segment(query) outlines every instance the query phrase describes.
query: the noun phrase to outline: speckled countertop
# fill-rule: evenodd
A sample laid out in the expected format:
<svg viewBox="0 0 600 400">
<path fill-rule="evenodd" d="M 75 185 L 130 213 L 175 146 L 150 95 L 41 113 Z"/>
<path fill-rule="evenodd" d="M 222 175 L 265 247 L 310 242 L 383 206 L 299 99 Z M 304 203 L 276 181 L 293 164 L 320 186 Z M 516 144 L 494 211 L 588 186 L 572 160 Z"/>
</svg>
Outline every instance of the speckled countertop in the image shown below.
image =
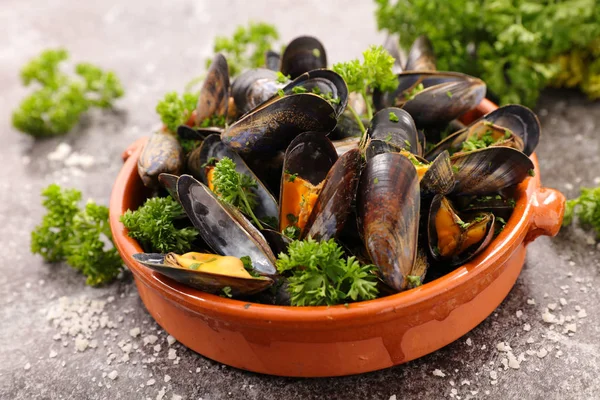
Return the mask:
<svg viewBox="0 0 600 400">
<path fill-rule="evenodd" d="M 47 265 L 29 253 L 29 233 L 41 218 L 40 189 L 53 181 L 82 190 L 85 196 L 107 205 L 113 181 L 121 164 L 120 153 L 132 140 L 152 132 L 157 122 L 153 107 L 166 91 L 181 90 L 188 80 L 202 73 L 215 34 L 229 34 L 235 26 L 250 19 L 276 22 L 284 42 L 302 33 L 322 37 L 330 62 L 356 57 L 369 44 L 382 42 L 383 36 L 376 31 L 371 1 L 176 1 L 82 2 L 74 0 L 19 1 L 5 0 L 0 5 L 0 110 L 0 156 L 5 173 L 0 185 L 0 389 L 0 399 L 175 399 L 335 399 L 445 398 L 528 399 L 596 399 L 600 390 L 600 353 L 599 252 L 592 237 L 576 228 L 564 229 L 556 239 L 541 238 L 529 246 L 526 265 L 513 290 L 494 314 L 463 338 L 433 354 L 401 366 L 359 376 L 330 379 L 291 379 L 263 376 L 230 368 L 205 358 L 176 343 L 171 343 L 145 310 L 129 274 L 110 286 L 98 289 L 86 287 L 81 276 L 64 265 Z M 75 130 L 65 137 L 35 142 L 10 127 L 10 112 L 26 92 L 17 79 L 20 65 L 50 45 L 68 47 L 74 60 L 86 60 L 117 71 L 127 89 L 115 112 L 91 112 Z M 600 103 L 591 103 L 575 92 L 552 91 L 544 94 L 537 109 L 545 131 L 538 152 L 544 185 L 562 190 L 569 198 L 577 194 L 580 186 L 600 184 Z M 78 308 L 98 311 L 89 319 L 99 324 L 87 342 L 77 342 L 47 317 Z M 93 156 L 93 165 L 74 168 L 46 158 L 62 142 L 68 143 L 75 153 Z M 519 369 L 503 368 L 509 357 L 503 342 L 507 343 L 515 356 L 524 355 Z M 563 325 L 545 323 L 541 317 L 548 306 L 557 318 L 566 317 Z M 574 323 L 576 332 L 564 333 L 567 323 Z"/>
</svg>

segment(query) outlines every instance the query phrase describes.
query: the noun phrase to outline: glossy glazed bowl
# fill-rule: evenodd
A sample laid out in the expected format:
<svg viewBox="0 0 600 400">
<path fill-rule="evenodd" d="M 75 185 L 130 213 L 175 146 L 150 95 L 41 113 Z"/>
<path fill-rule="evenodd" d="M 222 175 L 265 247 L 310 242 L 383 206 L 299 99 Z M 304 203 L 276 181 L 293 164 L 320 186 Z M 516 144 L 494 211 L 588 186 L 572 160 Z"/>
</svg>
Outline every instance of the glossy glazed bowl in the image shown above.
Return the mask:
<svg viewBox="0 0 600 400">
<path fill-rule="evenodd" d="M 149 312 L 162 327 L 184 345 L 209 358 L 234 367 L 265 374 L 299 377 L 320 377 L 356 374 L 391 367 L 428 354 L 458 339 L 483 321 L 505 298 L 514 284 L 523 266 L 527 245 L 541 235 L 555 236 L 560 228 L 564 210 L 564 196 L 556 190 L 542 188 L 536 155 L 531 155 L 536 169 L 536 175 L 525 180 L 517 189 L 515 209 L 505 228 L 484 252 L 470 262 L 439 278 L 418 288 L 375 300 L 331 307 L 295 307 L 254 304 L 207 294 L 178 283 L 136 262 L 131 255 L 143 251 L 137 242 L 127 236 L 126 230 L 119 221 L 119 216 L 128 209 L 136 209 L 148 195 L 137 173 L 137 161 L 146 139 L 140 139 L 124 153 L 125 163 L 114 185 L 110 205 L 110 223 L 116 245 L 125 263 L 133 273 L 141 298 Z M 463 119 L 468 122 L 496 108 L 491 102 L 485 100 Z"/>
</svg>

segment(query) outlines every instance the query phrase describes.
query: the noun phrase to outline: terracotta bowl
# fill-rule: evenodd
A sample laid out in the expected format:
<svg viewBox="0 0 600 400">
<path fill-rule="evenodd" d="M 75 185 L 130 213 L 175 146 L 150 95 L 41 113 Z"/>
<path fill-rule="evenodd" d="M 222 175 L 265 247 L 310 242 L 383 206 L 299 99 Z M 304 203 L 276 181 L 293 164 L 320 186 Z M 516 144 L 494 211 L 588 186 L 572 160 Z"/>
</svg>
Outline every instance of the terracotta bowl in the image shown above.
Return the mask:
<svg viewBox="0 0 600 400">
<path fill-rule="evenodd" d="M 149 312 L 162 327 L 184 345 L 209 358 L 234 367 L 265 374 L 299 377 L 320 377 L 358 374 L 398 365 L 433 352 L 463 336 L 490 315 L 511 290 L 523 266 L 527 245 L 541 235 L 554 236 L 559 231 L 564 211 L 564 196 L 558 191 L 541 187 L 537 156 L 531 155 L 537 173 L 519 185 L 516 196 L 516 207 L 505 228 L 483 253 L 470 262 L 440 278 L 415 289 L 375 300 L 331 307 L 295 307 L 254 304 L 207 294 L 180 284 L 145 267 L 134 260 L 131 255 L 143 251 L 138 243 L 127 236 L 126 230 L 119 221 L 119 216 L 128 209 L 136 209 L 148 195 L 137 173 L 137 161 L 146 138 L 137 141 L 123 154 L 125 162 L 114 185 L 110 203 L 110 223 L 116 245 L 125 263 L 133 273 L 141 298 Z M 468 122 L 496 108 L 493 103 L 485 100 L 463 119 Z"/>
</svg>

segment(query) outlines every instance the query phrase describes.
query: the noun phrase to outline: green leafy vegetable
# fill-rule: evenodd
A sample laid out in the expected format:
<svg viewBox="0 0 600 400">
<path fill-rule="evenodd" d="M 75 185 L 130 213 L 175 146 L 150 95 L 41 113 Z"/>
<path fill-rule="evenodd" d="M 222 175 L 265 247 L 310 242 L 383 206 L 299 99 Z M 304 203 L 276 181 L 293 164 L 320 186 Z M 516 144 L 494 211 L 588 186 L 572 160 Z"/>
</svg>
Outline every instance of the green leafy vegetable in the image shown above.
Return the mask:
<svg viewBox="0 0 600 400">
<path fill-rule="evenodd" d="M 535 105 L 541 89 L 549 84 L 572 87 L 579 86 L 592 98 L 600 98 L 600 5 L 597 0 L 550 0 L 528 1 L 482 0 L 375 0 L 377 5 L 376 15 L 379 28 L 399 33 L 402 46 L 408 48 L 419 35 L 426 34 L 432 42 L 436 55 L 438 70 L 450 70 L 463 72 L 482 78 L 491 92 L 498 96 L 502 104 L 519 103 L 531 106 Z"/>
<path fill-rule="evenodd" d="M 156 197 L 147 199 L 145 203 L 135 211 L 127 210 L 121 217 L 121 221 L 128 230 L 128 235 L 133 238 L 139 241 L 143 248 L 148 252 L 158 252 L 163 253 L 174 252 L 180 254 L 190 251 L 191 244 L 199 233 L 193 228 L 189 227 L 178 229 L 174 224 L 175 220 L 185 216 L 185 212 L 179 203 L 170 197 Z"/>
<path fill-rule="evenodd" d="M 334 239 L 324 242 L 317 242 L 309 237 L 307 240 L 292 242 L 288 248 L 288 254 L 283 253 L 279 254 L 277 265 L 278 271 L 283 274 L 290 274 L 288 289 L 291 295 L 291 304 L 295 306 L 309 306 L 342 304 L 348 301 L 365 300 L 374 299 L 378 294 L 376 277 L 372 272 L 375 266 L 369 265 L 362 265 L 353 257 L 343 259 L 343 251 Z"/>
<path fill-rule="evenodd" d="M 596 237 L 600 240 L 600 187 L 595 188 L 582 188 L 580 197 L 573 199 L 567 201 L 563 222 L 563 227 L 571 224 L 575 216 L 577 217 L 581 225 L 593 229 L 596 233 Z"/>
<path fill-rule="evenodd" d="M 299 227 L 294 225 L 289 225 L 291 226 L 286 227 L 282 232 L 283 235 L 288 237 L 289 238 L 294 240 L 299 239 L 301 231 Z"/>
<path fill-rule="evenodd" d="M 282 72 L 278 71 L 277 72 L 277 76 L 276 81 L 281 84 L 285 84 L 288 83 L 291 79 L 290 75 L 284 75 Z"/>
<path fill-rule="evenodd" d="M 196 107 L 198 96 L 188 92 L 178 95 L 177 92 L 169 92 L 164 97 L 156 106 L 156 111 L 159 115 L 163 123 L 168 130 L 173 133 L 177 132 L 177 127 L 186 123 L 190 118 Z"/>
<path fill-rule="evenodd" d="M 71 130 L 78 122 L 82 114 L 92 107 L 106 108 L 111 107 L 114 100 L 122 96 L 124 91 L 119 80 L 112 71 L 104 71 L 89 63 L 80 63 L 75 65 L 75 74 L 67 74 L 61 70 L 60 66 L 69 56 L 67 51 L 63 49 L 45 51 L 25 65 L 21 71 L 21 78 L 25 87 L 35 82 L 40 87 L 21 101 L 20 106 L 12 113 L 12 122 L 15 128 L 34 137 L 44 137 L 64 134 Z"/>
<path fill-rule="evenodd" d="M 42 190 L 43 204 L 48 213 L 43 217 L 41 224 L 37 226 L 31 234 L 31 251 L 35 254 L 39 254 L 48 262 L 58 262 L 66 260 L 69 265 L 83 273 L 87 278 L 86 283 L 94 286 L 109 282 L 115 278 L 122 269 L 121 258 L 112 244 L 112 237 L 108 220 L 108 209 L 89 201 L 83 211 L 79 208 L 78 204 L 81 199 L 81 192 L 71 189 L 62 189 L 55 183 Z"/>
<path fill-rule="evenodd" d="M 222 53 L 227 59 L 229 67 L 229 72 L 232 77 L 237 75 L 246 69 L 263 67 L 265 63 L 265 53 L 272 48 L 275 41 L 280 38 L 275 26 L 269 24 L 258 22 L 250 22 L 247 27 L 242 26 L 238 26 L 231 38 L 220 36 L 215 39 L 213 49 L 215 53 Z M 207 68 L 210 64 L 211 60 L 207 60 Z"/>
<path fill-rule="evenodd" d="M 497 141 L 493 136 L 493 132 L 488 129 L 480 136 L 473 135 L 469 138 L 463 142 L 461 152 L 468 152 L 476 150 L 486 148 L 497 142 Z"/>
<path fill-rule="evenodd" d="M 342 76 L 346 83 L 350 92 L 354 92 L 360 94 L 365 101 L 366 107 L 367 119 L 371 120 L 373 116 L 373 107 L 372 94 L 373 90 L 377 89 L 381 91 L 392 91 L 396 89 L 398 85 L 398 81 L 397 76 L 393 73 L 392 68 L 394 64 L 394 58 L 381 46 L 375 46 L 373 45 L 363 52 L 363 61 L 355 60 L 333 64 L 333 70 Z M 350 105 L 346 108 L 352 113 L 358 124 L 364 136 L 365 128 L 360 117 Z"/>
<path fill-rule="evenodd" d="M 231 287 L 227 286 L 222 289 L 223 298 L 224 297 L 232 298 L 232 291 Z"/>
<path fill-rule="evenodd" d="M 255 215 L 253 209 L 256 205 L 256 196 L 252 190 L 257 187 L 257 182 L 250 176 L 240 173 L 235 170 L 236 165 L 229 157 L 223 157 L 215 166 L 213 176 L 213 183 L 215 188 L 215 192 L 221 200 L 239 209 L 251 218 L 259 229 L 263 229 L 263 226 Z"/>
<path fill-rule="evenodd" d="M 389 112 L 389 121 L 392 122 L 399 122 L 399 118 L 397 117 L 395 113 L 391 112 Z M 391 135 L 390 133 L 390 137 L 391 139 Z"/>
</svg>

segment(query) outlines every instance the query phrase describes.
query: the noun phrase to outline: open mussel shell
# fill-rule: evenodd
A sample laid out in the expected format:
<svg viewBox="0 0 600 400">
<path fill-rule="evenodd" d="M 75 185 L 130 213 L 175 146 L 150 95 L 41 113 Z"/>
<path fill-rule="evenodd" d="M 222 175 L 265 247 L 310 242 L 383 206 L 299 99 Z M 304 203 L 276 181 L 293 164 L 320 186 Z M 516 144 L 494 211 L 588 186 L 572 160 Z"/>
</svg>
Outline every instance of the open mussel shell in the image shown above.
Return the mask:
<svg viewBox="0 0 600 400">
<path fill-rule="evenodd" d="M 302 238 L 307 237 L 311 237 L 318 241 L 325 241 L 337 236 L 342 229 L 351 210 L 351 204 L 355 197 L 362 166 L 362 158 L 359 149 L 355 149 L 347 152 L 336 161 L 327 175 L 322 189 L 317 199 L 304 230 Z"/>
<path fill-rule="evenodd" d="M 435 157 L 444 150 L 454 153 L 462 150 L 463 143 L 470 137 L 484 132 L 489 130 L 496 135 L 502 135 L 507 134 L 507 138 L 500 141 L 500 145 L 516 148 L 529 156 L 533 153 L 538 143 L 541 132 L 541 127 L 536 115 L 529 109 L 523 106 L 517 105 L 508 105 L 499 108 L 487 114 L 478 120 L 450 135 L 440 142 L 426 154 L 426 158 L 431 159 Z M 506 141 L 506 145 L 501 143 Z"/>
<path fill-rule="evenodd" d="M 230 287 L 232 296 L 249 295 L 261 292 L 269 287 L 273 284 L 273 280 L 267 277 L 253 278 L 244 278 L 212 273 L 194 270 L 175 266 L 168 263 L 165 259 L 168 255 L 152 253 L 140 253 L 132 255 L 134 259 L 144 265 L 178 282 L 197 289 L 207 293 L 216 294 L 220 294 L 225 287 Z"/>
<path fill-rule="evenodd" d="M 235 151 L 241 154 L 247 154 L 251 153 L 274 154 L 279 150 L 284 150 L 295 137 L 302 132 L 313 131 L 326 133 L 331 131 L 337 123 L 335 111 L 328 101 L 312 93 L 303 93 L 273 98 L 247 114 L 222 133 L 222 141 Z"/>
<path fill-rule="evenodd" d="M 177 190 L 177 183 L 179 176 L 167 173 L 162 173 L 158 175 L 158 180 L 162 187 L 168 192 L 171 197 L 177 201 L 179 201 Z"/>
<path fill-rule="evenodd" d="M 435 126 L 445 124 L 477 106 L 485 96 L 486 86 L 482 80 L 458 72 L 404 72 L 398 75 L 399 85 L 396 91 L 383 93 L 376 91 L 373 96 L 373 100 L 377 109 L 393 106 L 402 108 L 410 114 L 418 127 Z M 423 90 L 415 91 L 422 84 Z"/>
<path fill-rule="evenodd" d="M 189 172 L 207 186 L 211 187 L 207 173 L 207 165 L 212 158 L 218 161 L 226 157 L 230 158 L 236 165 L 236 171 L 249 176 L 257 182 L 257 187 L 251 189 L 256 196 L 256 206 L 253 211 L 259 219 L 277 218 L 278 214 L 278 208 L 276 200 L 273 196 L 261 181 L 247 165 L 241 157 L 220 141 L 220 135 L 210 135 L 203 141 L 201 145 L 189 154 L 187 161 L 187 167 Z"/>
<path fill-rule="evenodd" d="M 481 195 L 495 193 L 510 186 L 521 183 L 534 169 L 533 162 L 523 153 L 513 148 L 497 146 L 464 153 L 457 153 L 450 158 L 456 180 L 456 184 L 452 193 L 459 195 Z"/>
<path fill-rule="evenodd" d="M 279 210 L 280 231 L 289 225 L 287 214 L 290 213 L 296 217 L 302 217 L 295 211 L 300 205 L 301 200 L 297 198 L 298 194 L 297 185 L 303 181 L 315 187 L 325 180 L 329 171 L 338 159 L 335 147 L 325 135 L 317 132 L 307 132 L 299 135 L 291 142 L 285 153 L 283 169 L 281 176 Z M 303 222 L 300 227 L 302 232 Z M 292 180 L 289 176 L 293 176 Z"/>
<path fill-rule="evenodd" d="M 454 266 L 461 265 L 468 261 L 484 250 L 494 237 L 495 216 L 491 213 L 484 213 L 477 215 L 472 215 L 471 221 L 465 221 L 469 225 L 465 228 L 456 222 L 459 217 L 450 201 L 442 195 L 436 195 L 432 201 L 428 218 L 428 241 L 430 253 L 435 260 L 447 262 Z M 477 221 L 472 218 L 478 217 Z"/>
<path fill-rule="evenodd" d="M 281 56 L 279 53 L 272 50 L 268 50 L 265 54 L 265 67 L 268 69 L 276 72 L 279 71 L 279 68 Z"/>
<path fill-rule="evenodd" d="M 208 136 L 212 134 L 219 134 L 224 130 L 216 127 L 198 128 L 193 128 L 186 125 L 180 125 L 177 129 L 177 135 L 182 139 L 196 140 L 200 141 L 203 140 Z"/>
<path fill-rule="evenodd" d="M 444 151 L 436 157 L 434 161 L 430 164 L 421 181 L 421 187 L 430 193 L 439 194 L 450 194 L 454 188 L 456 181 L 452 167 L 448 151 Z"/>
<path fill-rule="evenodd" d="M 404 149 L 418 155 L 422 155 L 422 148 L 418 138 L 417 128 L 410 114 L 404 110 L 393 107 L 389 107 L 381 110 L 375 114 L 371 122 L 368 132 L 370 137 L 375 140 L 382 140 L 400 149 Z"/>
<path fill-rule="evenodd" d="M 214 57 L 208 70 L 207 75 L 200 92 L 196 112 L 196 125 L 200 125 L 205 119 L 215 116 L 227 116 L 229 97 L 229 91 L 230 85 L 228 64 L 225 58 L 222 54 L 218 53 Z"/>
<path fill-rule="evenodd" d="M 400 50 L 399 38 L 397 34 L 388 34 L 384 42 L 383 46 L 386 51 L 395 59 L 394 64 L 391 71 L 395 74 L 401 73 L 404 69 L 403 54 L 401 48 Z"/>
<path fill-rule="evenodd" d="M 420 200 L 419 180 L 415 169 L 410 160 L 402 155 L 394 153 L 385 153 L 374 157 L 368 161 L 360 179 L 357 195 L 358 224 L 360 233 L 371 258 L 379 270 L 382 278 L 386 284 L 398 291 L 408 288 L 407 276 L 411 275 L 417 253 Z"/>
<path fill-rule="evenodd" d="M 286 47 L 281 58 L 281 63 L 280 70 L 284 75 L 288 75 L 293 79 L 308 71 L 327 67 L 327 61 L 325 49 L 321 42 L 316 38 L 308 36 L 301 36 L 291 41 Z"/>
<path fill-rule="evenodd" d="M 436 71 L 436 61 L 432 45 L 427 36 L 421 35 L 413 43 L 409 52 L 405 69 L 407 71 Z"/>
<path fill-rule="evenodd" d="M 332 104 L 336 113 L 336 117 L 340 116 L 346 108 L 348 101 L 348 88 L 343 78 L 334 71 L 326 69 L 317 69 L 302 74 L 288 84 L 282 89 L 285 94 L 294 94 L 294 88 L 301 86 L 308 92 L 319 94 L 328 94 L 331 98 L 336 100 L 336 104 Z"/>
<path fill-rule="evenodd" d="M 284 85 L 277 82 L 277 73 L 271 70 L 262 68 L 254 68 L 246 71 L 239 75 L 234 81 L 231 87 L 231 97 L 233 97 L 238 115 L 243 115 L 255 108 L 275 95 Z"/>
<path fill-rule="evenodd" d="M 182 175 L 179 179 L 177 185 L 179 199 L 186 213 L 207 244 L 218 254 L 232 256 L 240 258 L 246 256 L 251 258 L 254 269 L 262 275 L 276 275 L 275 257 L 266 241 L 257 228 L 252 225 L 238 210 L 218 200 L 209 188 L 189 175 Z"/>
<path fill-rule="evenodd" d="M 148 140 L 143 149 L 138 161 L 138 172 L 141 179 L 145 186 L 151 188 L 159 188 L 158 176 L 162 173 L 168 173 L 178 175 L 182 172 L 184 161 L 183 149 L 174 135 L 166 132 L 155 132 Z"/>
<path fill-rule="evenodd" d="M 467 196 L 458 197 L 454 199 L 454 204 L 457 209 L 462 212 L 474 213 L 481 212 L 492 212 L 497 218 L 500 217 L 506 220 L 508 220 L 512 214 L 516 204 L 512 195 L 500 194 L 490 194 L 492 195 L 475 196 L 471 197 Z"/>
</svg>

